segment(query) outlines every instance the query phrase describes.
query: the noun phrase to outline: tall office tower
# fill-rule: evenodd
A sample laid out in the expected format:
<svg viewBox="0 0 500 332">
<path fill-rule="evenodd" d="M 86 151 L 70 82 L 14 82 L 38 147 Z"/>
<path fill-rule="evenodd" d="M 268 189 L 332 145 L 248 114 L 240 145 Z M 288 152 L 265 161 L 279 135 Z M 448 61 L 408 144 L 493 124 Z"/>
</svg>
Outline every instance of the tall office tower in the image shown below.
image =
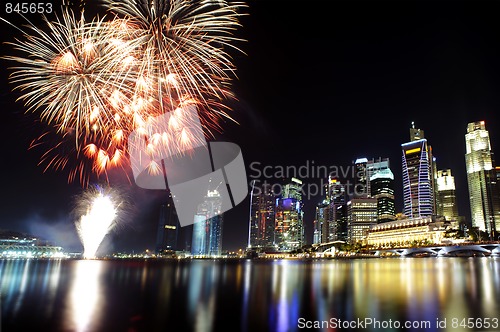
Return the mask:
<svg viewBox="0 0 500 332">
<path fill-rule="evenodd" d="M 372 159 L 367 162 L 367 178 L 369 179 L 370 187 L 369 197 L 376 198 L 377 200 L 377 219 L 379 223 L 395 220 L 395 208 L 394 185 L 394 176 L 389 166 L 389 158 L 379 158 L 376 160 Z"/>
<path fill-rule="evenodd" d="M 438 204 L 437 187 L 436 181 L 437 175 L 437 166 L 436 157 L 434 156 L 432 146 L 428 144 L 428 160 L 430 168 L 431 186 L 433 194 L 433 213 L 435 213 Z M 410 142 L 416 141 L 421 139 L 425 139 L 425 135 L 423 130 L 414 127 L 416 123 L 412 122 L 412 126 L 410 129 Z"/>
<path fill-rule="evenodd" d="M 346 205 L 348 198 L 344 184 L 343 186 L 339 180 L 330 177 L 325 187 L 326 198 L 316 206 L 316 213 L 314 223 L 313 243 L 326 243 L 339 240 L 346 241 L 347 239 L 347 209 Z"/>
<path fill-rule="evenodd" d="M 370 185 L 368 176 L 367 171 L 367 165 L 368 161 L 367 158 L 359 158 L 354 162 L 356 174 L 354 178 L 353 197 L 368 197 L 370 192 L 369 184 Z"/>
<path fill-rule="evenodd" d="M 486 130 L 484 121 L 469 123 L 467 127 L 467 132 L 465 136 L 466 146 L 466 151 L 465 158 L 470 202 L 472 226 L 489 233 L 490 237 L 494 237 L 496 232 L 500 229 L 500 204 L 497 183 L 497 176 L 495 171 L 493 154 L 491 148 L 488 131 Z"/>
<path fill-rule="evenodd" d="M 436 181 L 437 187 L 437 192 L 439 197 L 438 201 L 439 203 L 437 207 L 437 216 L 444 216 L 447 221 L 451 221 L 454 228 L 458 228 L 459 217 L 458 212 L 458 208 L 456 203 L 455 186 L 455 182 L 450 169 L 440 170 L 437 173 L 437 177 Z"/>
<path fill-rule="evenodd" d="M 288 183 L 284 184 L 280 197 L 276 199 L 275 218 L 275 244 L 280 251 L 289 251 L 301 248 L 304 244 L 303 209 L 302 195 L 301 193 L 302 181 L 293 177 Z"/>
<path fill-rule="evenodd" d="M 394 175 L 390 169 L 386 169 L 378 172 L 371 176 L 370 180 L 371 186 L 371 197 L 377 199 L 377 219 L 378 223 L 386 222 L 395 220 L 395 208 L 394 185 Z"/>
<path fill-rule="evenodd" d="M 329 200 L 330 204 L 328 218 L 328 233 L 327 242 L 336 241 L 347 241 L 348 234 L 347 233 L 347 203 L 349 199 L 347 191 L 344 185 L 336 179 L 329 178 L 328 186 Z"/>
<path fill-rule="evenodd" d="M 223 215 L 219 215 L 214 217 L 210 218 L 210 222 L 209 245 L 209 256 L 220 256 L 222 252 L 222 244 L 223 222 Z"/>
<path fill-rule="evenodd" d="M 192 243 L 191 250 L 192 255 L 197 256 L 209 257 L 210 256 L 217 256 L 221 255 L 222 245 L 223 216 L 220 213 L 222 203 L 220 193 L 216 190 L 209 190 L 203 203 L 198 206 L 198 210 L 194 218 Z"/>
<path fill-rule="evenodd" d="M 328 234 L 329 216 L 330 212 L 329 210 L 330 204 L 329 200 L 326 199 L 316 205 L 315 218 L 313 226 L 314 227 L 313 232 L 313 244 L 326 243 L 328 242 Z"/>
<path fill-rule="evenodd" d="M 274 243 L 275 211 L 275 196 L 269 183 L 258 184 L 254 181 L 252 185 L 250 201 L 250 214 L 249 237 L 248 248 L 255 249 L 264 249 L 273 247 Z"/>
<path fill-rule="evenodd" d="M 160 213 L 157 234 L 156 253 L 159 254 L 168 252 L 178 250 L 177 245 L 179 226 L 178 220 L 175 209 L 170 192 L 168 199 L 166 203 L 161 205 L 160 209 Z"/>
<path fill-rule="evenodd" d="M 348 242 L 353 243 L 364 240 L 368 233 L 370 227 L 377 224 L 377 198 L 353 198 L 347 203 L 348 225 Z"/>
<path fill-rule="evenodd" d="M 291 180 L 283 184 L 281 196 L 283 197 L 297 199 L 295 200 L 302 201 L 302 181 L 296 178 L 292 177 Z"/>
<path fill-rule="evenodd" d="M 423 131 L 412 126 L 410 129 L 410 137 L 412 141 L 402 144 L 402 164 L 404 207 L 404 214 L 410 218 L 415 218 L 429 216 L 433 215 L 435 202 L 433 192 L 432 157 L 429 156 L 429 148 L 426 140 L 423 136 Z"/>
</svg>

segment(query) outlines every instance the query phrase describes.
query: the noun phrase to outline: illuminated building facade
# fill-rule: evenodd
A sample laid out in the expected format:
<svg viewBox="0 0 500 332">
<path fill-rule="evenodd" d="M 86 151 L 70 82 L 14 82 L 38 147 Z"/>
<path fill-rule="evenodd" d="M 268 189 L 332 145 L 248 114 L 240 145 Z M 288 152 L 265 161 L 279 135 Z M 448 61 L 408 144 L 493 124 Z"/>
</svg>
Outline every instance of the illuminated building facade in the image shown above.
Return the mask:
<svg viewBox="0 0 500 332">
<path fill-rule="evenodd" d="M 328 235 L 327 242 L 336 241 L 348 241 L 348 222 L 347 209 L 348 195 L 344 185 L 336 179 L 331 179 L 330 177 L 328 185 L 329 213 Z"/>
<path fill-rule="evenodd" d="M 270 185 L 266 183 L 259 185 L 254 181 L 252 187 L 250 201 L 249 241 L 248 248 L 257 249 L 273 248 L 274 244 L 275 210 L 275 196 Z"/>
<path fill-rule="evenodd" d="M 352 198 L 347 204 L 348 228 L 348 241 L 351 243 L 362 241 L 366 238 L 369 228 L 377 224 L 377 198 Z"/>
<path fill-rule="evenodd" d="M 395 219 L 395 208 L 394 185 L 394 176 L 389 166 L 389 158 L 380 158 L 377 160 L 370 160 L 367 164 L 367 175 L 369 186 L 369 197 L 376 198 L 377 200 L 377 222 L 387 222 Z"/>
<path fill-rule="evenodd" d="M 220 214 L 222 201 L 219 192 L 216 190 L 211 191 L 209 190 L 204 202 L 198 206 L 198 211 L 194 218 L 192 243 L 191 250 L 191 255 L 201 257 L 221 256 L 222 246 L 223 214 Z"/>
<path fill-rule="evenodd" d="M 428 151 L 427 150 L 428 161 L 430 168 L 431 187 L 433 191 L 434 200 L 433 205 L 433 211 L 436 211 L 437 201 L 437 187 L 435 183 L 437 175 L 437 166 L 436 159 L 433 153 L 432 145 L 427 145 Z M 424 131 L 421 129 L 415 128 L 414 122 L 412 122 L 412 126 L 410 129 L 410 142 L 417 141 L 425 138 Z"/>
<path fill-rule="evenodd" d="M 176 213 L 172 198 L 170 193 L 168 199 L 166 203 L 160 206 L 160 213 L 157 234 L 156 253 L 159 254 L 177 250 L 178 233 L 179 229 L 178 219 Z"/>
<path fill-rule="evenodd" d="M 338 180 L 330 177 L 327 184 L 325 187 L 326 198 L 317 205 L 314 223 L 313 243 L 326 243 L 334 241 L 347 241 L 347 205 L 348 197 L 344 185 Z"/>
<path fill-rule="evenodd" d="M 436 179 L 438 198 L 437 215 L 442 216 L 448 221 L 452 222 L 453 228 L 458 228 L 459 215 L 458 214 L 458 208 L 456 202 L 455 187 L 455 183 L 454 178 L 450 169 L 440 170 L 437 173 L 437 179 Z"/>
<path fill-rule="evenodd" d="M 377 218 L 378 222 L 384 222 L 394 220 L 395 216 L 394 189 L 393 187 L 394 181 L 394 176 L 389 166 L 389 158 L 381 158 L 368 160 L 367 158 L 358 158 L 354 163 L 356 171 L 354 191 L 354 198 L 377 198 Z"/>
<path fill-rule="evenodd" d="M 47 242 L 32 236 L 27 236 L 20 233 L 0 230 L 0 259 L 52 259 L 69 258 L 68 254 L 64 252 L 63 248 L 59 246 L 55 246 Z"/>
<path fill-rule="evenodd" d="M 304 244 L 303 210 L 302 193 L 301 195 L 302 185 L 302 181 L 293 177 L 289 182 L 283 185 L 281 195 L 276 199 L 275 206 L 275 244 L 279 251 L 290 251 L 301 248 Z"/>
<path fill-rule="evenodd" d="M 420 129 L 410 128 L 410 137 L 412 141 L 401 145 L 402 149 L 402 162 L 403 190 L 404 214 L 410 218 L 415 218 L 429 216 L 433 215 L 435 202 L 434 197 L 432 164 L 433 160 L 429 153 L 429 149 L 426 138 L 422 138 L 424 133 Z"/>
<path fill-rule="evenodd" d="M 471 213 L 471 218 L 472 226 L 489 233 L 492 238 L 500 228 L 500 206 L 499 195 L 497 185 L 497 177 L 494 165 L 494 160 L 489 138 L 489 134 L 485 127 L 484 121 L 469 123 L 467 127 L 467 132 L 465 136 L 466 146 L 466 152 L 465 156 L 468 185 Z"/>
<path fill-rule="evenodd" d="M 370 186 L 369 178 L 367 172 L 367 165 L 368 161 L 367 158 L 358 158 L 354 163 L 355 168 L 356 172 L 354 179 L 354 189 L 353 196 L 358 198 L 361 197 L 369 197 L 370 193 L 369 184 Z"/>
<path fill-rule="evenodd" d="M 313 226 L 314 227 L 313 234 L 313 244 L 325 243 L 329 242 L 328 239 L 328 233 L 330 206 L 330 202 L 326 199 L 316 205 L 315 218 Z"/>
<path fill-rule="evenodd" d="M 438 220 L 429 215 L 428 217 L 412 218 L 392 221 L 373 226 L 369 231 L 366 239 L 366 243 L 371 246 L 380 247 L 393 247 L 414 245 L 416 243 L 441 244 L 444 237 L 447 223 L 443 220 Z"/>
</svg>

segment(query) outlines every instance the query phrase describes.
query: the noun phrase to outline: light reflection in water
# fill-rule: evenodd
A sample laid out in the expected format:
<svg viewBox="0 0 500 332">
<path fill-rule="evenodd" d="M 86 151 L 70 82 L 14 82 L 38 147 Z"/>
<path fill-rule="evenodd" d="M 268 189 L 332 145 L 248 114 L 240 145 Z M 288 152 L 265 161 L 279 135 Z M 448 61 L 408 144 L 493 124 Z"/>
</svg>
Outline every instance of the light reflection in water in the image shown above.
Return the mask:
<svg viewBox="0 0 500 332">
<path fill-rule="evenodd" d="M 242 317 L 240 329 L 245 332 L 248 330 L 248 317 L 249 305 L 250 283 L 251 278 L 252 266 L 251 261 L 246 261 L 244 264 L 243 296 L 241 312 L 241 317 Z"/>
<path fill-rule="evenodd" d="M 300 331 L 297 325 L 300 317 L 310 320 L 327 321 L 331 318 L 346 320 L 370 318 L 381 320 L 418 320 L 435 322 L 437 318 L 470 317 L 497 317 L 500 310 L 500 258 L 416 258 L 412 259 L 370 259 L 366 260 L 270 261 L 251 260 L 229 263 L 207 260 L 197 260 L 181 262 L 109 261 L 0 261 L 0 285 L 3 321 L 12 326 L 25 323 L 28 316 L 35 325 L 48 324 L 53 331 L 82 331 L 117 330 L 135 331 L 174 330 L 207 332 L 241 328 L 240 331 Z M 322 331 L 335 331 L 325 327 Z"/>
<path fill-rule="evenodd" d="M 70 304 L 69 309 L 71 314 L 73 327 L 71 325 L 71 331 L 87 331 L 92 330 L 92 324 L 96 324 L 100 321 L 101 307 L 103 300 L 101 297 L 101 292 L 100 275 L 103 262 L 98 260 L 80 260 L 75 262 L 76 266 L 73 282 L 70 291 Z"/>
<path fill-rule="evenodd" d="M 21 277 L 19 291 L 17 299 L 14 306 L 14 315 L 16 315 L 23 302 L 23 300 L 25 295 L 28 279 L 29 281 L 29 268 L 31 264 L 31 260 L 28 260 L 26 264 L 25 263 Z"/>
<path fill-rule="evenodd" d="M 44 315 L 48 317 L 52 316 L 55 310 L 59 309 L 55 307 L 55 304 L 60 277 L 61 264 L 61 260 L 50 260 L 46 270 L 46 272 L 44 275 L 44 283 L 43 292 L 47 294 L 46 297 L 47 304 L 45 307 L 45 311 Z"/>
<path fill-rule="evenodd" d="M 194 321 L 194 329 L 196 332 L 211 331 L 213 330 L 215 308 L 216 294 L 220 290 L 216 288 L 219 275 L 219 266 L 209 261 L 201 261 L 193 261 L 190 268 L 188 292 L 188 303 L 190 315 Z"/>
<path fill-rule="evenodd" d="M 271 291 L 273 295 L 273 305 L 271 311 L 270 329 L 282 332 L 289 331 L 293 323 L 297 321 L 299 314 L 302 292 L 301 293 L 303 282 L 303 269 L 298 263 L 284 260 L 274 265 L 273 274 L 277 274 L 276 279 L 279 281 Z"/>
<path fill-rule="evenodd" d="M 54 305 L 59 285 L 59 281 L 61 262 L 58 260 L 43 262 L 31 260 L 0 260 L 0 290 L 2 307 L 2 313 L 8 314 L 9 316 L 16 317 L 24 310 L 26 303 L 33 295 L 41 297 L 46 301 L 44 305 L 38 308 L 46 317 L 52 316 L 54 312 Z"/>
</svg>

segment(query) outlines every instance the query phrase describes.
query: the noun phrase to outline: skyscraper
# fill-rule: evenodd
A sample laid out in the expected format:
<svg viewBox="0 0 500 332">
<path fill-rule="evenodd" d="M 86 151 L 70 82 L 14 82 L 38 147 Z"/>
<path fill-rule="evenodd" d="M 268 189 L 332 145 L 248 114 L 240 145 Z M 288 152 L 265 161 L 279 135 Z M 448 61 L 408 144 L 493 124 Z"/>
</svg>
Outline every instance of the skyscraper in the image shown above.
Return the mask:
<svg viewBox="0 0 500 332">
<path fill-rule="evenodd" d="M 160 214 L 159 218 L 157 234 L 156 253 L 159 254 L 177 250 L 177 244 L 179 228 L 178 218 L 177 217 L 172 199 L 171 194 L 169 194 L 167 202 L 160 206 Z"/>
<path fill-rule="evenodd" d="M 337 179 L 330 178 L 327 187 L 327 195 L 329 202 L 328 225 L 328 233 L 327 242 L 336 241 L 347 241 L 347 226 L 347 203 L 349 199 L 345 186 Z"/>
<path fill-rule="evenodd" d="M 289 251 L 301 248 L 304 244 L 303 209 L 302 195 L 301 193 L 302 181 L 293 177 L 292 179 L 283 185 L 281 195 L 276 199 L 275 220 L 275 243 L 280 251 Z"/>
<path fill-rule="evenodd" d="M 316 206 L 316 211 L 314 223 L 313 243 L 326 243 L 334 241 L 347 241 L 347 194 L 344 186 L 339 180 L 330 177 L 325 187 L 326 198 Z"/>
<path fill-rule="evenodd" d="M 328 239 L 328 227 L 329 223 L 328 218 L 329 220 L 328 214 L 329 216 L 330 210 L 329 212 L 330 202 L 326 199 L 316 205 L 315 218 L 313 225 L 314 230 L 313 231 L 313 244 L 325 243 L 329 242 Z"/>
<path fill-rule="evenodd" d="M 377 225 L 377 200 L 374 198 L 370 198 L 353 198 L 347 203 L 348 219 L 348 239 L 350 243 L 361 241 L 365 239 L 371 226 Z"/>
<path fill-rule="evenodd" d="M 380 158 L 376 160 L 372 159 L 367 163 L 367 177 L 369 185 L 369 197 L 376 198 L 377 200 L 377 219 L 379 223 L 395 220 L 395 208 L 394 185 L 394 176 L 389 166 L 389 158 Z"/>
<path fill-rule="evenodd" d="M 368 176 L 367 171 L 367 165 L 368 161 L 367 158 L 358 158 L 354 163 L 356 172 L 354 180 L 354 184 L 353 197 L 368 197 L 370 192 L 369 184 L 370 185 Z"/>
<path fill-rule="evenodd" d="M 394 177 L 390 169 L 386 169 L 375 174 L 371 176 L 370 182 L 371 184 L 372 197 L 377 200 L 377 219 L 378 223 L 391 221 L 395 220 L 395 205 L 394 190 L 393 186 L 394 182 Z"/>
<path fill-rule="evenodd" d="M 248 247 L 254 249 L 264 249 L 274 247 L 275 208 L 275 197 L 270 184 L 264 183 L 259 185 L 254 181 L 252 184 L 250 203 L 249 240 Z"/>
<path fill-rule="evenodd" d="M 359 158 L 354 162 L 356 171 L 354 187 L 354 191 L 347 203 L 347 240 L 352 243 L 353 242 L 362 241 L 367 234 L 369 228 L 377 223 L 377 199 L 371 197 L 371 187 L 370 178 L 371 174 L 370 163 L 366 158 Z"/>
<path fill-rule="evenodd" d="M 193 256 L 201 256 L 205 257 L 212 256 L 217 256 L 221 255 L 222 245 L 223 216 L 220 212 L 222 203 L 220 193 L 216 190 L 209 190 L 203 203 L 198 206 L 198 210 L 194 218 L 191 252 Z"/>
<path fill-rule="evenodd" d="M 403 185 L 404 213 L 408 218 L 413 218 L 429 216 L 433 215 L 435 202 L 434 197 L 432 166 L 433 159 L 429 152 L 430 150 L 422 130 L 414 128 L 414 124 L 410 129 L 410 142 L 402 144 L 402 165 Z"/>
<path fill-rule="evenodd" d="M 436 181 L 437 187 L 437 192 L 439 197 L 438 201 L 439 203 L 437 207 L 437 215 L 445 217 L 446 221 L 451 221 L 454 228 L 458 228 L 459 217 L 458 212 L 458 208 L 456 203 L 455 186 L 455 182 L 450 169 L 440 170 L 437 173 L 437 177 Z"/>
<path fill-rule="evenodd" d="M 471 212 L 471 216 L 472 226 L 489 233 L 490 237 L 494 237 L 496 232 L 500 229 L 500 206 L 499 195 L 497 185 L 497 177 L 495 169 L 493 154 L 491 148 L 488 131 L 485 128 L 485 121 L 469 123 L 467 127 L 467 132 L 465 136 L 466 146 L 466 152 L 465 156 Z"/>
</svg>

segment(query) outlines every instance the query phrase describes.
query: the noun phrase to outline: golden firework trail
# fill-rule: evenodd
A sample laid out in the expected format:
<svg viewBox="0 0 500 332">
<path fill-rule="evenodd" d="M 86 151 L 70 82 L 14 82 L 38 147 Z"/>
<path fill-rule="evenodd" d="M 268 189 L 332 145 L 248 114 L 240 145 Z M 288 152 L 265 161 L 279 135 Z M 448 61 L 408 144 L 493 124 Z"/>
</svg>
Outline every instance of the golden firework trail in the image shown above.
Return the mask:
<svg viewBox="0 0 500 332">
<path fill-rule="evenodd" d="M 41 28 L 28 23 L 28 33 L 10 43 L 19 55 L 3 56 L 17 63 L 9 79 L 21 93 L 20 99 L 26 107 L 26 111 L 36 113 L 49 127 L 47 133 L 36 139 L 33 146 L 50 144 L 40 162 L 46 167 L 59 170 L 70 168 L 69 181 L 79 178 L 81 183 L 88 183 L 90 174 L 100 176 L 117 167 L 128 169 L 127 138 L 133 130 L 143 133 L 150 149 L 161 148 L 181 152 L 190 148 L 189 140 L 197 135 L 190 135 L 189 126 L 180 114 L 183 107 L 195 104 L 207 135 L 214 129 L 220 130 L 220 118 L 230 118 L 225 101 L 235 98 L 230 89 L 230 82 L 236 75 L 230 52 L 234 50 L 242 52 L 234 45 L 241 40 L 234 37 L 233 32 L 240 26 L 238 19 L 244 4 L 210 0 L 200 1 L 175 0 L 145 1 L 119 1 L 104 0 L 106 15 L 88 22 L 84 18 L 83 11 L 79 17 L 66 7 L 55 21 L 44 20 L 45 25 Z M 167 133 L 151 130 L 150 123 L 159 116 L 168 112 L 180 113 L 170 118 L 185 129 Z M 159 171 L 152 164 L 151 171 Z"/>
</svg>

